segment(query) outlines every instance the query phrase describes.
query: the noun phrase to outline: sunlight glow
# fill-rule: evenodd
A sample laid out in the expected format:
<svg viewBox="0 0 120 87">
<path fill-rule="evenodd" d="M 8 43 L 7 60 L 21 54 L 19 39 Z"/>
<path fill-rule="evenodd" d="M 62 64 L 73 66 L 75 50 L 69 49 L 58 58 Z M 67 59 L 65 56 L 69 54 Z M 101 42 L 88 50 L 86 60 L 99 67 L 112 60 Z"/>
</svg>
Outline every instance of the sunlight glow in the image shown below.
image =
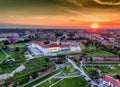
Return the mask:
<svg viewBox="0 0 120 87">
<path fill-rule="evenodd" d="M 101 26 L 98 24 L 92 24 L 90 27 L 94 29 L 99 28 Z"/>
</svg>

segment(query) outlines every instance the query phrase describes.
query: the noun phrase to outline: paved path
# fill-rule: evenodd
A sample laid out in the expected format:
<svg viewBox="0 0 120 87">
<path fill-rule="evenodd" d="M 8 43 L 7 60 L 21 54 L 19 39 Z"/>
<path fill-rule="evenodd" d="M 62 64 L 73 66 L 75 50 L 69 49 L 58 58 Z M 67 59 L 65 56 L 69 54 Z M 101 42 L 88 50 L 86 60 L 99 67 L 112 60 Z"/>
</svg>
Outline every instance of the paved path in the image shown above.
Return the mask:
<svg viewBox="0 0 120 87">
<path fill-rule="evenodd" d="M 69 78 L 80 77 L 82 75 L 77 75 L 73 76 L 57 76 L 53 78 L 62 78 L 60 79 L 65 78 Z"/>
<path fill-rule="evenodd" d="M 107 63 L 109 64 L 84 64 L 84 66 L 118 66 L 118 64 L 111 64 Z"/>
</svg>

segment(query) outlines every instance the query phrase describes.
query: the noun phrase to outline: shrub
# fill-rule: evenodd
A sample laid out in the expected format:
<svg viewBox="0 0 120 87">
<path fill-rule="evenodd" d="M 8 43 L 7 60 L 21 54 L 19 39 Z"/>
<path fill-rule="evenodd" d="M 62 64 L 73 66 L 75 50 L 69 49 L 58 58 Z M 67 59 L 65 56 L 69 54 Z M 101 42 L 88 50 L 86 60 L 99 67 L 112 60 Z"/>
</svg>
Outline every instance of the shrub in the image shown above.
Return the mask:
<svg viewBox="0 0 120 87">
<path fill-rule="evenodd" d="M 25 76 L 21 77 L 19 80 L 18 78 L 19 84 L 20 85 L 22 85 L 28 82 L 29 78 L 28 76 Z"/>
<path fill-rule="evenodd" d="M 31 74 L 33 79 L 34 79 L 38 76 L 38 72 L 34 72 Z"/>
</svg>

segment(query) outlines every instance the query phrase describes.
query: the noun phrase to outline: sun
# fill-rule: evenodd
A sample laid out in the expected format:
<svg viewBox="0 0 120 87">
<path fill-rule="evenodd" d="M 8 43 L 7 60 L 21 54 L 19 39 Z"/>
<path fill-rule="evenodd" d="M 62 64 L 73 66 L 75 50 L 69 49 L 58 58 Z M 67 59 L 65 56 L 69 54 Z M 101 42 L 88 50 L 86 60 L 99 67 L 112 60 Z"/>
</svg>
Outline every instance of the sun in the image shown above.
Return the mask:
<svg viewBox="0 0 120 87">
<path fill-rule="evenodd" d="M 100 27 L 100 25 L 96 23 L 94 25 L 93 23 L 90 27 L 94 29 L 96 29 Z"/>
</svg>

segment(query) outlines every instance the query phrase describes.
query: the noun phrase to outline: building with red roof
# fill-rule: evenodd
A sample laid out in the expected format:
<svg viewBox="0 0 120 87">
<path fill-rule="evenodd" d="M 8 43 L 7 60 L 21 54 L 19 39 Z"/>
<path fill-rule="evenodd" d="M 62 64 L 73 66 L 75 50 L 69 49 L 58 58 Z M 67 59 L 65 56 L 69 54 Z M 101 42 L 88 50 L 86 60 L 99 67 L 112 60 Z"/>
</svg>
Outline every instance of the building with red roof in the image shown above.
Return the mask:
<svg viewBox="0 0 120 87">
<path fill-rule="evenodd" d="M 116 87 L 120 87 L 120 81 L 119 80 L 107 75 L 105 75 L 102 77 L 104 81 L 105 80 L 107 82 L 109 82 L 114 85 L 111 86 Z"/>
<path fill-rule="evenodd" d="M 51 41 L 47 41 L 47 44 L 46 41 L 42 41 L 34 42 L 28 46 L 29 49 L 34 55 L 38 56 L 42 54 L 41 53 L 44 55 L 49 55 L 56 54 L 57 55 L 59 53 L 63 53 L 73 51 L 81 51 L 81 49 L 78 43 L 74 41 L 63 41 L 57 40 L 53 40 Z"/>
</svg>

